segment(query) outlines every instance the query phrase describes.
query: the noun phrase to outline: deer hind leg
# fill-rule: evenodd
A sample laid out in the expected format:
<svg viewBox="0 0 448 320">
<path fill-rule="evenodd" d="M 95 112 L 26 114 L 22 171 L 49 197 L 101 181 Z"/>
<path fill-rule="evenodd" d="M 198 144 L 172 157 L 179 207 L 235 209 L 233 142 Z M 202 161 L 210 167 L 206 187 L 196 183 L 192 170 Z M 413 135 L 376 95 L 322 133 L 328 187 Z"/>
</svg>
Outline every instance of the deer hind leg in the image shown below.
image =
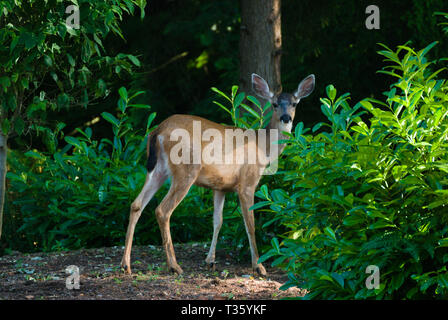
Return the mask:
<svg viewBox="0 0 448 320">
<path fill-rule="evenodd" d="M 167 258 L 167 267 L 171 270 L 179 274 L 183 274 L 183 271 L 177 263 L 171 236 L 170 231 L 170 218 L 172 213 L 187 194 L 192 185 L 195 181 L 199 173 L 200 167 L 196 166 L 187 166 L 181 172 L 177 172 L 173 177 L 171 186 L 165 197 L 155 211 L 161 234 L 164 248 Z"/>
<path fill-rule="evenodd" d="M 128 227 L 126 235 L 125 246 L 123 257 L 121 263 L 121 267 L 129 274 L 131 274 L 131 269 L 130 258 L 133 238 L 135 227 L 142 212 L 151 199 L 163 184 L 167 177 L 166 173 L 162 170 L 160 168 L 156 167 L 152 172 L 147 174 L 145 183 L 140 193 L 131 205 L 129 221 Z"/>
<path fill-rule="evenodd" d="M 256 244 L 255 233 L 255 224 L 253 210 L 248 210 L 254 203 L 254 190 L 251 188 L 247 188 L 239 191 L 239 198 L 243 215 L 244 221 L 245 226 L 249 241 L 251 253 L 252 261 L 252 266 L 255 271 L 264 276 L 267 275 L 266 271 L 262 264 L 258 262 L 259 257 L 257 248 Z"/>
<path fill-rule="evenodd" d="M 215 262 L 215 254 L 216 246 L 220 229 L 222 225 L 223 219 L 223 209 L 225 198 L 225 193 L 220 191 L 214 191 L 214 206 L 213 223 L 214 229 L 213 236 L 209 252 L 207 257 L 205 260 L 207 264 L 214 268 Z"/>
</svg>

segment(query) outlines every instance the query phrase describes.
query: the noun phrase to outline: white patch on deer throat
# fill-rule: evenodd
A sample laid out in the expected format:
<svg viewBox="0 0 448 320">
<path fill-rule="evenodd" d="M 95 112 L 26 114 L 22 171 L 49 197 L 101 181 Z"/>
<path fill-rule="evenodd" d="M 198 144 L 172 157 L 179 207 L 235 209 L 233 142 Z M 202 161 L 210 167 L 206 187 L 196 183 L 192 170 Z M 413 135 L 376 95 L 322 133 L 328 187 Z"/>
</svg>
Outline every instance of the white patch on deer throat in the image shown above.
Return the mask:
<svg viewBox="0 0 448 320">
<path fill-rule="evenodd" d="M 286 124 L 282 121 L 280 121 L 279 126 L 278 125 L 279 131 L 280 133 L 284 131 L 290 133 L 292 129 L 292 121 L 290 121 L 287 123 Z"/>
</svg>

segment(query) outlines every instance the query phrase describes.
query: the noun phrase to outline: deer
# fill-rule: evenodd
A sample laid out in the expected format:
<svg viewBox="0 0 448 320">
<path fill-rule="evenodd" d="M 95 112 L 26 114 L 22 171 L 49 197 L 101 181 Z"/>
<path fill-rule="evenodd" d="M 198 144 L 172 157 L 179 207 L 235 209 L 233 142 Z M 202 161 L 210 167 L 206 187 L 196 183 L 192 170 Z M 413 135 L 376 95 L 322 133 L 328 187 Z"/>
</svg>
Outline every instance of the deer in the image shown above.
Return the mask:
<svg viewBox="0 0 448 320">
<path fill-rule="evenodd" d="M 247 130 L 220 124 L 198 116 L 181 114 L 174 114 L 163 121 L 148 136 L 146 149 L 147 163 L 147 173 L 143 188 L 131 205 L 124 250 L 121 266 L 126 273 L 131 274 L 131 250 L 135 227 L 142 212 L 151 199 L 167 179 L 171 176 L 171 185 L 168 192 L 155 210 L 156 217 L 160 231 L 168 269 L 181 275 L 183 271 L 177 262 L 170 232 L 170 220 L 172 213 L 187 194 L 192 185 L 213 189 L 213 235 L 209 251 L 205 261 L 207 265 L 214 267 L 216 247 L 219 233 L 223 222 L 223 210 L 226 193 L 231 192 L 237 193 L 250 248 L 252 268 L 254 272 L 264 276 L 268 274 L 262 264 L 258 262 L 259 258 L 256 242 L 254 214 L 251 208 L 254 204 L 254 194 L 263 172 L 267 164 L 265 160 L 254 163 L 243 162 L 219 163 L 175 163 L 171 158 L 176 142 L 171 140 L 174 130 L 182 129 L 193 135 L 194 123 L 199 123 L 201 132 L 211 129 L 224 135 L 226 130 L 232 129 Z M 279 93 L 275 94 L 271 91 L 267 82 L 260 76 L 254 73 L 251 77 L 252 89 L 260 98 L 270 102 L 273 110 L 271 120 L 267 126 L 268 132 L 278 132 L 279 139 L 286 138 L 283 132 L 291 133 L 297 105 L 301 99 L 307 97 L 314 91 L 316 77 L 312 74 L 303 79 L 293 93 Z M 189 143 L 185 145 L 190 158 L 198 153 L 211 144 L 218 143 L 216 139 L 211 140 L 197 147 Z M 255 147 L 268 158 L 273 144 L 265 141 L 266 151 L 257 147 L 261 140 L 254 140 Z M 283 151 L 285 144 L 278 145 L 278 141 L 274 141 L 279 148 L 279 154 Z M 271 136 L 267 134 L 265 138 L 268 142 Z M 248 147 L 249 142 L 243 146 Z"/>
</svg>

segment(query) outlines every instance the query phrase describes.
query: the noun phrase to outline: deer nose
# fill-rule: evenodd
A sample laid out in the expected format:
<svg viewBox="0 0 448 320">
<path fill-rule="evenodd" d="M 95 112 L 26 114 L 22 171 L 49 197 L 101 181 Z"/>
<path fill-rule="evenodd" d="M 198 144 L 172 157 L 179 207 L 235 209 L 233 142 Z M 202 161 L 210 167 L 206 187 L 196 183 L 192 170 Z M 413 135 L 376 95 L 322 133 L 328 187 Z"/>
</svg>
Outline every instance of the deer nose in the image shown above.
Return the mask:
<svg viewBox="0 0 448 320">
<path fill-rule="evenodd" d="M 285 114 L 280 117 L 280 121 L 284 122 L 285 123 L 289 123 L 292 119 L 290 115 L 286 114 Z"/>
</svg>

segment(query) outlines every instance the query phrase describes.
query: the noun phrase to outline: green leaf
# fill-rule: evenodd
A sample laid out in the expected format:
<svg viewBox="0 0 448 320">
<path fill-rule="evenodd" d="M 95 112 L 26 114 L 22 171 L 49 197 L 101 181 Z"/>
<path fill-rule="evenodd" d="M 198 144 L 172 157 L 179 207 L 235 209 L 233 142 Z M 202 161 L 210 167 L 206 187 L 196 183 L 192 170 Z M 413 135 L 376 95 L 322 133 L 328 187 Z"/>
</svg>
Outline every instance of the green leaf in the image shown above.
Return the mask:
<svg viewBox="0 0 448 320">
<path fill-rule="evenodd" d="M 324 274 L 325 275 L 321 275 L 319 278 L 319 280 L 323 280 L 328 281 L 332 283 L 336 282 L 335 281 L 333 278 L 328 275 Z"/>
<path fill-rule="evenodd" d="M 257 98 L 249 95 L 248 97 L 247 95 L 247 99 L 254 104 L 259 108 L 261 108 L 261 105 Z M 264 109 L 263 111 L 265 111 Z"/>
<path fill-rule="evenodd" d="M 260 202 L 259 202 L 250 207 L 249 210 L 256 210 L 260 208 L 266 207 L 266 206 L 271 204 L 271 202 L 269 201 L 262 201 Z"/>
<path fill-rule="evenodd" d="M 378 221 L 374 223 L 369 226 L 369 229 L 375 230 L 376 229 L 389 228 L 396 228 L 396 225 L 390 223 L 386 221 L 382 220 L 383 221 Z"/>
<path fill-rule="evenodd" d="M 232 91 L 232 99 L 233 101 L 235 97 L 238 90 L 238 86 L 234 85 L 232 87 L 231 93 Z"/>
<path fill-rule="evenodd" d="M 330 119 L 331 115 L 331 110 L 328 105 L 323 104 L 322 106 L 321 104 L 321 110 L 324 115 L 329 119 Z"/>
<path fill-rule="evenodd" d="M 11 42 L 10 49 L 10 53 L 12 53 L 12 52 L 16 46 L 19 41 L 20 37 L 14 36 L 12 41 Z"/>
<path fill-rule="evenodd" d="M 260 115 L 255 111 L 251 108 L 245 104 L 241 104 L 241 106 L 257 119 L 261 119 Z"/>
<path fill-rule="evenodd" d="M 320 129 L 324 124 L 325 126 L 325 123 L 321 122 L 313 126 L 312 131 L 313 133 Z"/>
<path fill-rule="evenodd" d="M 128 101 L 128 96 L 127 91 L 125 87 L 121 87 L 118 92 L 119 92 L 120 97 L 125 101 Z"/>
<path fill-rule="evenodd" d="M 448 204 L 448 200 L 446 199 L 440 199 L 442 200 L 437 200 L 430 203 L 428 206 L 424 206 L 423 208 L 432 209 Z"/>
<path fill-rule="evenodd" d="M 347 216 L 346 216 L 343 221 L 343 224 L 347 226 L 354 226 L 362 223 L 366 220 L 364 218 L 356 214 L 351 214 Z"/>
<path fill-rule="evenodd" d="M 278 253 L 280 253 L 280 246 L 277 238 L 275 236 L 271 241 L 271 243 L 273 247 L 276 251 Z"/>
<path fill-rule="evenodd" d="M 130 104 L 129 106 L 131 107 L 145 109 L 149 109 L 152 108 L 148 105 L 142 104 Z"/>
<path fill-rule="evenodd" d="M 148 118 L 147 125 L 146 127 L 148 131 L 148 129 L 149 129 L 155 117 L 156 117 L 156 113 L 154 112 L 153 113 L 152 112 Z"/>
<path fill-rule="evenodd" d="M 80 141 L 76 138 L 74 137 L 68 136 L 63 139 L 69 144 L 74 146 L 79 149 L 82 149 Z"/>
<path fill-rule="evenodd" d="M 233 116 L 232 112 L 227 108 L 220 103 L 215 101 L 212 102 L 217 105 L 228 113 L 232 116 Z"/>
<path fill-rule="evenodd" d="M 117 127 L 119 127 L 120 123 L 118 119 L 114 116 L 111 114 L 107 112 L 103 112 L 102 114 L 101 112 L 102 117 L 106 120 L 112 124 Z"/>
<path fill-rule="evenodd" d="M 230 98 L 224 93 L 218 89 L 214 87 L 212 87 L 211 90 L 217 93 L 221 96 L 228 100 L 228 101 L 232 103 L 232 99 Z"/>
<path fill-rule="evenodd" d="M 72 28 L 73 27 L 67 27 L 66 31 L 71 35 L 76 37 L 77 35 L 78 37 L 78 33 L 77 30 Z"/>
<path fill-rule="evenodd" d="M 424 56 L 436 45 L 440 42 L 436 41 L 434 41 L 418 53 L 420 54 L 418 55 Z"/>
<path fill-rule="evenodd" d="M 328 85 L 326 88 L 327 95 L 333 102 L 336 96 L 337 92 L 333 85 Z"/>
<path fill-rule="evenodd" d="M 332 228 L 328 227 L 327 226 L 324 230 L 324 233 L 335 241 L 337 241 L 335 234 Z"/>
<path fill-rule="evenodd" d="M 85 133 L 88 139 L 90 139 L 92 136 L 92 129 L 89 127 L 87 127 L 85 131 Z"/>
<path fill-rule="evenodd" d="M 272 249 L 270 250 L 266 253 L 261 256 L 258 261 L 258 263 L 262 263 L 264 262 L 270 258 L 277 255 L 277 253 Z"/>
<path fill-rule="evenodd" d="M 338 283 L 341 288 L 344 288 L 344 278 L 339 274 L 334 272 L 332 273 L 331 274 L 332 278 L 337 282 L 335 283 Z"/>
<path fill-rule="evenodd" d="M 244 99 L 245 98 L 245 94 L 243 93 L 239 93 L 236 97 L 234 101 L 234 105 L 233 105 L 235 109 L 239 106 Z"/>
<path fill-rule="evenodd" d="M 51 67 L 53 64 L 51 57 L 50 57 L 47 55 L 44 56 L 44 61 L 46 65 Z"/>
<path fill-rule="evenodd" d="M 125 111 L 127 106 L 126 102 L 127 101 L 122 98 L 120 98 L 117 103 L 118 108 L 123 114 Z"/>
<path fill-rule="evenodd" d="M 141 66 L 141 64 L 138 58 L 132 55 L 129 55 L 127 56 L 131 62 L 135 65 L 139 67 Z"/>
<path fill-rule="evenodd" d="M 282 189 L 276 189 L 271 192 L 272 197 L 275 202 L 280 203 L 286 200 L 288 196 L 286 192 Z"/>
<path fill-rule="evenodd" d="M 260 190 L 263 195 L 265 199 L 270 200 L 270 198 L 267 185 L 265 184 L 261 186 L 260 189 Z"/>
<path fill-rule="evenodd" d="M 37 152 L 31 151 L 27 151 L 24 155 L 28 157 L 40 160 L 46 160 L 46 157 L 42 155 Z"/>
<path fill-rule="evenodd" d="M 272 268 L 273 267 L 274 267 L 278 266 L 284 262 L 288 257 L 286 256 L 281 256 L 277 258 L 271 263 Z"/>
<path fill-rule="evenodd" d="M 443 238 L 445 239 L 442 239 L 438 241 L 439 247 L 448 247 L 448 238 Z"/>
<path fill-rule="evenodd" d="M 140 95 L 145 93 L 145 91 L 138 91 L 132 95 L 129 99 L 130 100 L 131 100 L 136 97 Z"/>
<path fill-rule="evenodd" d="M 145 16 L 145 8 L 147 1 L 145 0 L 138 0 L 138 5 L 140 9 L 141 13 L 140 16 L 142 20 Z"/>
</svg>

